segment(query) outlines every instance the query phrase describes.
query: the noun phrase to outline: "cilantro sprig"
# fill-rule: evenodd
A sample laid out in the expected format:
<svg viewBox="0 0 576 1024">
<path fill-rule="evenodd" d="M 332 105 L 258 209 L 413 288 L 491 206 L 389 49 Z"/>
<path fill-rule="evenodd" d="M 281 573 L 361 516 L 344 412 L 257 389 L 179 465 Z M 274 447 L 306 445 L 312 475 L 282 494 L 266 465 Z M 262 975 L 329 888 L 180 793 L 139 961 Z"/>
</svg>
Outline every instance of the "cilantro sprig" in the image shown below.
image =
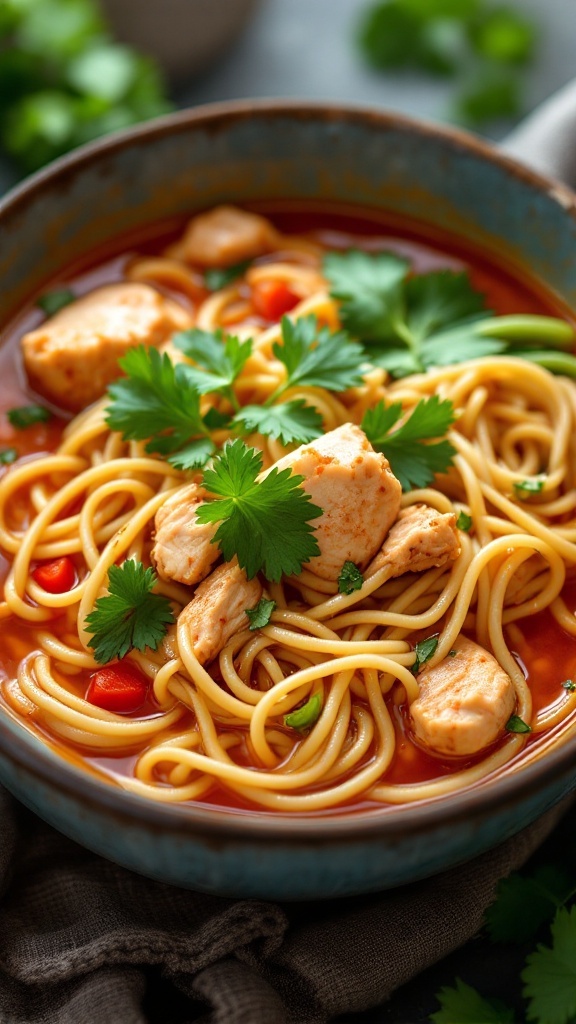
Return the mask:
<svg viewBox="0 0 576 1024">
<path fill-rule="evenodd" d="M 93 650 L 96 661 L 103 664 L 116 658 L 121 659 L 133 648 L 143 651 L 147 646 L 155 651 L 166 633 L 168 625 L 174 622 L 175 618 L 168 598 L 160 594 L 153 593 L 157 578 L 152 568 L 145 568 L 143 563 L 128 559 L 121 566 L 111 565 L 108 574 L 108 594 L 97 599 L 93 611 L 86 617 L 85 625 L 91 637 L 89 644 Z"/>
<path fill-rule="evenodd" d="M 361 426 L 373 447 L 385 455 L 394 473 L 405 491 L 415 488 L 425 487 L 433 481 L 435 473 L 445 473 L 451 464 L 455 449 L 448 440 L 431 440 L 443 436 L 455 420 L 453 404 L 448 400 L 441 400 L 437 395 L 420 400 L 411 413 L 400 426 L 393 430 L 403 415 L 402 404 L 398 402 L 386 407 L 382 400 L 375 407 L 366 411 Z"/>
<path fill-rule="evenodd" d="M 412 275 L 408 261 L 392 253 L 369 254 L 361 251 L 352 250 L 342 253 L 329 253 L 324 260 L 324 272 L 334 297 L 340 300 L 340 316 L 345 329 L 363 344 L 365 360 L 385 369 L 395 378 L 484 356 L 503 354 L 520 356 L 557 373 L 576 377 L 576 357 L 571 354 L 576 341 L 576 335 L 571 325 L 557 318 L 533 315 L 495 316 L 486 308 L 483 295 L 473 288 L 467 273 L 441 270 L 419 275 Z"/>
<path fill-rule="evenodd" d="M 224 336 L 221 330 L 210 332 L 195 328 L 175 334 L 171 342 L 188 357 L 195 365 L 182 364 L 182 368 L 189 384 L 197 389 L 200 394 L 215 392 L 224 395 L 235 409 L 239 408 L 233 388 L 235 382 L 242 371 L 252 351 L 252 342 L 250 338 L 243 342 L 233 335 Z"/>
<path fill-rule="evenodd" d="M 230 561 L 235 555 L 250 579 L 261 570 L 269 581 L 279 581 L 281 576 L 300 573 L 304 563 L 320 552 L 311 521 L 323 514 L 322 510 L 313 504 L 307 492 L 300 486 L 303 478 L 286 469 L 280 471 L 274 468 L 258 481 L 262 468 L 262 454 L 239 439 L 227 442 L 203 474 L 203 485 L 209 493 L 219 497 L 201 504 L 196 511 L 196 517 L 202 524 L 220 522 L 213 541 L 219 545 L 225 560 Z"/>
</svg>

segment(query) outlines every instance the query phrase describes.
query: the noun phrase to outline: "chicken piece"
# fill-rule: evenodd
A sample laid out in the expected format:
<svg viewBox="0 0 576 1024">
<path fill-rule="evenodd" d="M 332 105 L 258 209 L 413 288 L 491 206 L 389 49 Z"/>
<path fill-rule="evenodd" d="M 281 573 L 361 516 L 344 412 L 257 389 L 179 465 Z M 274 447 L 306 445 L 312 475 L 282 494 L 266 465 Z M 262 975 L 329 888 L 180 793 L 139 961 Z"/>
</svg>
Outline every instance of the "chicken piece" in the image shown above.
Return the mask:
<svg viewBox="0 0 576 1024">
<path fill-rule="evenodd" d="M 433 567 L 439 567 L 457 558 L 461 551 L 456 522 L 455 513 L 440 514 L 434 509 L 423 504 L 416 504 L 402 510 L 386 538 L 382 547 L 366 570 L 366 576 L 371 575 L 386 565 L 391 567 L 390 578 L 398 577 L 407 572 L 420 572 Z"/>
<path fill-rule="evenodd" d="M 185 261 L 198 264 L 205 267 L 221 267 L 230 266 L 242 261 L 251 259 L 269 251 L 275 247 L 277 235 L 271 223 L 264 217 L 230 206 L 223 205 L 194 217 L 189 223 L 178 249 Z"/>
<path fill-rule="evenodd" d="M 150 555 L 160 577 L 166 580 L 174 580 L 187 585 L 193 585 L 204 579 L 221 554 L 218 544 L 212 543 L 219 524 L 200 524 L 195 515 L 196 510 L 206 497 L 206 492 L 196 484 L 191 484 L 179 490 L 165 501 L 158 510 L 155 517 L 155 541 Z"/>
<path fill-rule="evenodd" d="M 24 363 L 32 386 L 58 406 L 77 412 L 101 397 L 110 383 L 121 375 L 118 362 L 128 349 L 138 345 L 161 346 L 175 330 L 190 326 L 190 318 L 184 309 L 146 284 L 128 282 L 100 287 L 66 306 L 50 317 L 38 328 L 24 335 L 22 341 Z"/>
<path fill-rule="evenodd" d="M 512 681 L 493 656 L 477 644 L 459 635 L 452 652 L 435 666 L 426 668 L 418 675 L 419 695 L 410 706 L 410 714 L 416 739 L 433 753 L 451 756 L 471 756 L 487 748 L 502 734 L 515 706 L 515 691 Z"/>
<path fill-rule="evenodd" d="M 184 627 L 190 635 L 195 656 L 202 665 L 213 660 L 235 633 L 249 626 L 246 610 L 255 607 L 262 595 L 262 586 L 257 577 L 249 581 L 235 559 L 216 568 L 198 587 L 193 598 L 180 614 L 178 621 L 178 629 Z"/>
<path fill-rule="evenodd" d="M 345 560 L 350 560 L 361 568 L 376 554 L 396 517 L 400 507 L 401 485 L 392 472 L 384 455 L 374 451 L 363 431 L 352 423 L 347 423 L 285 456 L 274 465 L 280 470 L 287 468 L 304 477 L 303 487 L 310 495 L 313 503 L 323 509 L 323 515 L 313 521 L 320 552 L 306 564 L 306 568 L 323 579 L 337 581 Z"/>
</svg>

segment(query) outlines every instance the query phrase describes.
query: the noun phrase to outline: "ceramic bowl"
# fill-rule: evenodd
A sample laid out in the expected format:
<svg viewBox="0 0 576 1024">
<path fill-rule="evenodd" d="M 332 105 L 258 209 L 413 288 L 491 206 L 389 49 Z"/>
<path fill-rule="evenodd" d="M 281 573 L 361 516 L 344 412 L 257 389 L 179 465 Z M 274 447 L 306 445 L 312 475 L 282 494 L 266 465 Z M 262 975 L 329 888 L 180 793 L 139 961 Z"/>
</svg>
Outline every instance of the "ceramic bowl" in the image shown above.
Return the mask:
<svg viewBox="0 0 576 1024">
<path fill-rule="evenodd" d="M 201 108 L 165 118 L 86 147 L 35 176 L 13 192 L 0 206 L 0 325 L 49 279 L 80 257 L 137 228 L 219 203 L 290 198 L 363 205 L 420 221 L 521 270 L 525 268 L 571 307 L 576 307 L 576 198 L 569 190 L 530 173 L 472 137 L 379 112 L 281 102 L 243 103 Z M 0 780 L 22 801 L 55 827 L 91 849 L 142 874 L 182 886 L 224 895 L 286 899 L 325 898 L 373 891 L 423 878 L 479 854 L 522 829 L 572 790 L 576 782 L 576 725 L 565 729 L 561 742 L 549 742 L 545 756 L 468 790 L 425 804 L 341 816 L 309 818 L 157 804 L 99 781 L 66 762 L 10 717 L 0 715 Z"/>
</svg>

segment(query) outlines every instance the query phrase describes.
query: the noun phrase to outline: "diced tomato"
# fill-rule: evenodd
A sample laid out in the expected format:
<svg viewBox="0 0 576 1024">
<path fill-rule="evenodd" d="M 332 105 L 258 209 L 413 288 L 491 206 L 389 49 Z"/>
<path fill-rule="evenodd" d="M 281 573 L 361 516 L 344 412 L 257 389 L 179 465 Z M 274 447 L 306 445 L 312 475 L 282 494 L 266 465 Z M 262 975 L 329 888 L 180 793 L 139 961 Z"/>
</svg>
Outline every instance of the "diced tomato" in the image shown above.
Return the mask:
<svg viewBox="0 0 576 1024">
<path fill-rule="evenodd" d="M 276 280 L 262 280 L 254 285 L 252 289 L 252 302 L 256 313 L 265 319 L 271 321 L 276 321 L 296 306 L 300 299 L 288 286 L 285 282 Z"/>
<path fill-rule="evenodd" d="M 70 590 L 76 585 L 76 571 L 72 559 L 67 556 L 64 556 L 41 564 L 32 571 L 33 580 L 46 591 L 53 594 L 60 594 Z"/>
<path fill-rule="evenodd" d="M 146 699 L 149 683 L 146 677 L 140 672 L 138 668 L 128 663 L 118 663 L 98 670 L 91 675 L 86 697 L 90 703 L 105 710 L 121 714 L 126 714 L 139 710 L 143 705 Z"/>
</svg>

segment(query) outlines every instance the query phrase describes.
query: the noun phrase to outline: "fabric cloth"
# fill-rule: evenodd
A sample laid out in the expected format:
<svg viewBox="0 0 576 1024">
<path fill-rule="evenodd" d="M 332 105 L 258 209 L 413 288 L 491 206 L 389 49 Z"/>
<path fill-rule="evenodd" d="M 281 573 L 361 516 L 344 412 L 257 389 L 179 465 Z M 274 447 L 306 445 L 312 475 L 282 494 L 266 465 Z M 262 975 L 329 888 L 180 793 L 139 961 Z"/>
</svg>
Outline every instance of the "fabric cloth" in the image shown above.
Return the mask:
<svg viewBox="0 0 576 1024">
<path fill-rule="evenodd" d="M 4 1024 L 142 1024 L 198 1021 L 207 1024 L 323 1024 L 338 1015 L 381 1005 L 394 990 L 465 941 L 480 929 L 485 908 L 493 899 L 498 880 L 522 865 L 552 829 L 566 808 L 560 805 L 522 833 L 474 861 L 423 882 L 386 893 L 324 903 L 282 905 L 253 900 L 231 900 L 183 890 L 145 879 L 89 852 L 54 831 L 0 790 L 0 881 L 5 892 L 0 906 L 0 1021 Z"/>
<path fill-rule="evenodd" d="M 567 806 L 560 805 L 521 834 L 474 861 L 426 881 L 390 892 L 321 904 L 280 905 L 258 901 L 234 901 L 181 890 L 141 878 L 90 853 L 55 832 L 0 791 L 0 1024 L 189 1024 L 323 1024 L 341 1014 L 353 1014 L 383 1005 L 393 991 L 476 935 L 499 880 L 522 865 L 554 827 Z M 505 150 L 541 170 L 576 185 L 576 85 L 572 83 L 544 105 L 502 145 Z"/>
</svg>

